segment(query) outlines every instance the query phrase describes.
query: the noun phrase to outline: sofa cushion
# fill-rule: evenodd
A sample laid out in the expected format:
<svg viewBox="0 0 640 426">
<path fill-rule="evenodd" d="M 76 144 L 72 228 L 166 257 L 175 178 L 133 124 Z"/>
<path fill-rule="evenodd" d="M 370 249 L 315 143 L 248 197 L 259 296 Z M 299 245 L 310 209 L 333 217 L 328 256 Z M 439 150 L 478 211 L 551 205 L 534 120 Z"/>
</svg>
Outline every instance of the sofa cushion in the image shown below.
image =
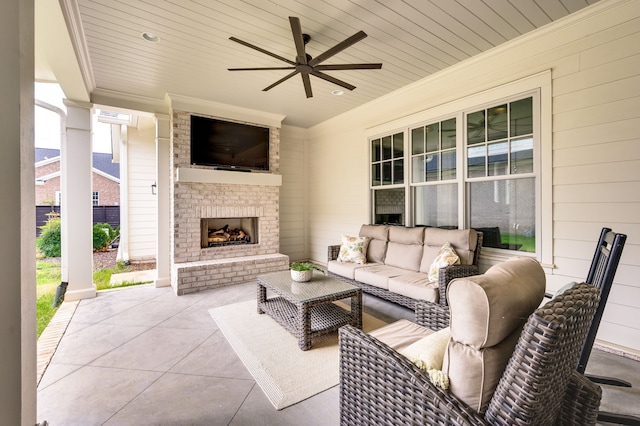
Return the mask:
<svg viewBox="0 0 640 426">
<path fill-rule="evenodd" d="M 378 340 L 384 343 L 393 349 L 399 352 L 419 340 L 434 333 L 434 331 L 405 319 L 401 319 L 373 331 L 369 334 Z"/>
<path fill-rule="evenodd" d="M 431 282 L 426 274 L 417 272 L 409 274 L 393 277 L 388 279 L 388 288 L 391 292 L 411 298 L 421 300 L 438 303 L 439 297 L 439 290 L 437 282 Z"/>
<path fill-rule="evenodd" d="M 422 245 L 424 241 L 424 228 L 420 227 L 413 228 L 409 228 L 401 226 L 390 226 L 389 229 L 389 241 L 407 245 Z"/>
<path fill-rule="evenodd" d="M 416 272 L 419 270 L 420 262 L 422 255 L 422 248 L 424 233 L 424 228 L 408 228 L 400 226 L 395 226 L 389 228 L 389 241 L 384 264 Z"/>
<path fill-rule="evenodd" d="M 344 235 L 342 237 L 341 244 L 337 260 L 340 262 L 353 262 L 359 264 L 365 264 L 367 260 L 366 255 L 367 248 L 369 241 L 369 237 L 359 237 Z"/>
<path fill-rule="evenodd" d="M 477 232 L 472 229 L 455 229 L 451 230 L 436 228 L 425 228 L 423 256 L 420 265 L 420 272 L 428 273 L 429 269 L 441 248 L 445 243 L 449 243 L 455 250 L 460 259 L 460 264 L 465 265 L 472 265 L 475 253 L 477 242 Z"/>
<path fill-rule="evenodd" d="M 349 279 L 354 280 L 355 278 L 354 273 L 356 269 L 361 268 L 367 265 L 373 265 L 369 264 L 364 265 L 350 262 L 339 262 L 336 260 L 332 260 L 327 263 L 327 269 L 328 271 Z"/>
<path fill-rule="evenodd" d="M 386 255 L 388 242 L 374 239 L 369 242 L 367 250 L 366 258 L 368 263 L 384 263 Z"/>
<path fill-rule="evenodd" d="M 388 225 L 362 225 L 359 234 L 361 236 L 366 236 L 372 238 L 370 239 L 375 239 L 384 241 L 388 241 L 389 230 L 390 226 Z"/>
<path fill-rule="evenodd" d="M 363 225 L 360 230 L 359 236 L 364 237 L 369 237 L 370 239 L 366 254 L 367 262 L 376 263 L 384 263 L 387 247 L 389 229 L 389 225 Z"/>
<path fill-rule="evenodd" d="M 525 322 L 531 312 L 539 306 L 545 295 L 545 274 L 536 259 L 525 257 L 516 257 L 491 267 L 484 274 L 452 280 L 447 289 L 447 298 L 450 308 L 452 337 L 457 341 L 473 347 L 477 349 L 494 345 L 500 342 Z"/>
<path fill-rule="evenodd" d="M 421 257 L 422 257 L 422 245 L 414 244 L 406 244 L 395 242 L 389 242 L 384 264 L 404 269 L 409 271 L 416 272 L 419 270 Z"/>
<path fill-rule="evenodd" d="M 459 257 L 456 252 L 451 245 L 447 241 L 441 248 L 436 257 L 432 263 L 429 269 L 428 276 L 429 280 L 436 282 L 439 280 L 439 274 L 440 268 L 444 268 L 451 265 L 458 264 L 460 261 Z"/>
<path fill-rule="evenodd" d="M 388 290 L 388 278 L 410 273 L 410 271 L 391 266 L 375 264 L 376 265 L 368 265 L 361 268 L 357 268 L 354 272 L 355 280 L 370 285 Z"/>
</svg>

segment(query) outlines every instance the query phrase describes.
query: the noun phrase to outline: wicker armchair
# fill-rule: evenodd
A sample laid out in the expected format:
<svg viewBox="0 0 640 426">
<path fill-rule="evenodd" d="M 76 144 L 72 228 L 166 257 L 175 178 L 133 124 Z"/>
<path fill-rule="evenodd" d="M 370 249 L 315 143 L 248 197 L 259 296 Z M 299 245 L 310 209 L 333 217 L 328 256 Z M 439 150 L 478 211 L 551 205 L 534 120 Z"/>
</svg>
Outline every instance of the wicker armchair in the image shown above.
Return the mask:
<svg viewBox="0 0 640 426">
<path fill-rule="evenodd" d="M 383 424 L 388 425 L 510 425 L 595 424 L 602 390 L 574 370 L 577 359 L 599 299 L 599 290 L 585 283 L 576 286 L 536 310 L 528 319 L 512 355 L 485 412 L 478 413 L 454 395 L 432 384 L 426 374 L 407 359 L 383 343 L 353 327 L 347 326 L 340 329 L 340 399 L 341 425 Z"/>
</svg>

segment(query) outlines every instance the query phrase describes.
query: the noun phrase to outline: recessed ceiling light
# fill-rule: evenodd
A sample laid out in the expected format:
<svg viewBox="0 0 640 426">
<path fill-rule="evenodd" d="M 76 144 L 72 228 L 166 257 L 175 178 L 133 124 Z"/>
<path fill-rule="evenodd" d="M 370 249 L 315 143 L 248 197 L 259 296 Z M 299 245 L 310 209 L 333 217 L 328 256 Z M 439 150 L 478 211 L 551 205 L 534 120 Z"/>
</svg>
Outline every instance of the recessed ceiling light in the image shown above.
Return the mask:
<svg viewBox="0 0 640 426">
<path fill-rule="evenodd" d="M 340 90 L 333 90 L 331 93 L 332 95 L 337 96 L 342 96 L 344 93 L 344 91 Z"/>
<path fill-rule="evenodd" d="M 158 36 L 152 33 L 147 32 L 143 32 L 141 37 L 147 41 L 154 43 L 158 42 L 160 39 Z"/>
</svg>

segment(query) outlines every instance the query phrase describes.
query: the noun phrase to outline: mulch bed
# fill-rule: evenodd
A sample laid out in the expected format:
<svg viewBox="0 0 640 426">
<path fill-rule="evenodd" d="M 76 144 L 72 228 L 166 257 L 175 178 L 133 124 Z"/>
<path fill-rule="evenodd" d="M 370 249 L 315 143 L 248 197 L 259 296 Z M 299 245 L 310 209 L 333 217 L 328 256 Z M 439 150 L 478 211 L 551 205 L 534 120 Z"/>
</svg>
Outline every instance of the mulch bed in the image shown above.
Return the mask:
<svg viewBox="0 0 640 426">
<path fill-rule="evenodd" d="M 95 271 L 107 268 L 112 268 L 116 266 L 117 248 L 106 251 L 93 252 L 93 270 Z M 143 263 L 131 263 L 127 268 L 130 272 L 142 270 L 156 269 L 156 262 L 145 262 Z M 61 258 L 58 257 L 54 258 L 47 258 L 41 259 L 43 262 L 60 263 Z"/>
</svg>

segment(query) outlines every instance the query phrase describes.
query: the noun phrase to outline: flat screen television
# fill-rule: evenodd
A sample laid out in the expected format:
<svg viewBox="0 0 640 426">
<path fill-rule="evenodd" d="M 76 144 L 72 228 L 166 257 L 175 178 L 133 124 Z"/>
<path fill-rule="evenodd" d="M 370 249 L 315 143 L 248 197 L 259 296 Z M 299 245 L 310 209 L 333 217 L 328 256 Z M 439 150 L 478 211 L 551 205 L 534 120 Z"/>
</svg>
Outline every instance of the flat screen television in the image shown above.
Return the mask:
<svg viewBox="0 0 640 426">
<path fill-rule="evenodd" d="M 243 171 L 260 170 L 269 171 L 269 128 L 249 125 L 193 115 L 192 114 L 190 127 L 191 141 L 191 164 L 216 167 L 222 169 Z"/>
</svg>

